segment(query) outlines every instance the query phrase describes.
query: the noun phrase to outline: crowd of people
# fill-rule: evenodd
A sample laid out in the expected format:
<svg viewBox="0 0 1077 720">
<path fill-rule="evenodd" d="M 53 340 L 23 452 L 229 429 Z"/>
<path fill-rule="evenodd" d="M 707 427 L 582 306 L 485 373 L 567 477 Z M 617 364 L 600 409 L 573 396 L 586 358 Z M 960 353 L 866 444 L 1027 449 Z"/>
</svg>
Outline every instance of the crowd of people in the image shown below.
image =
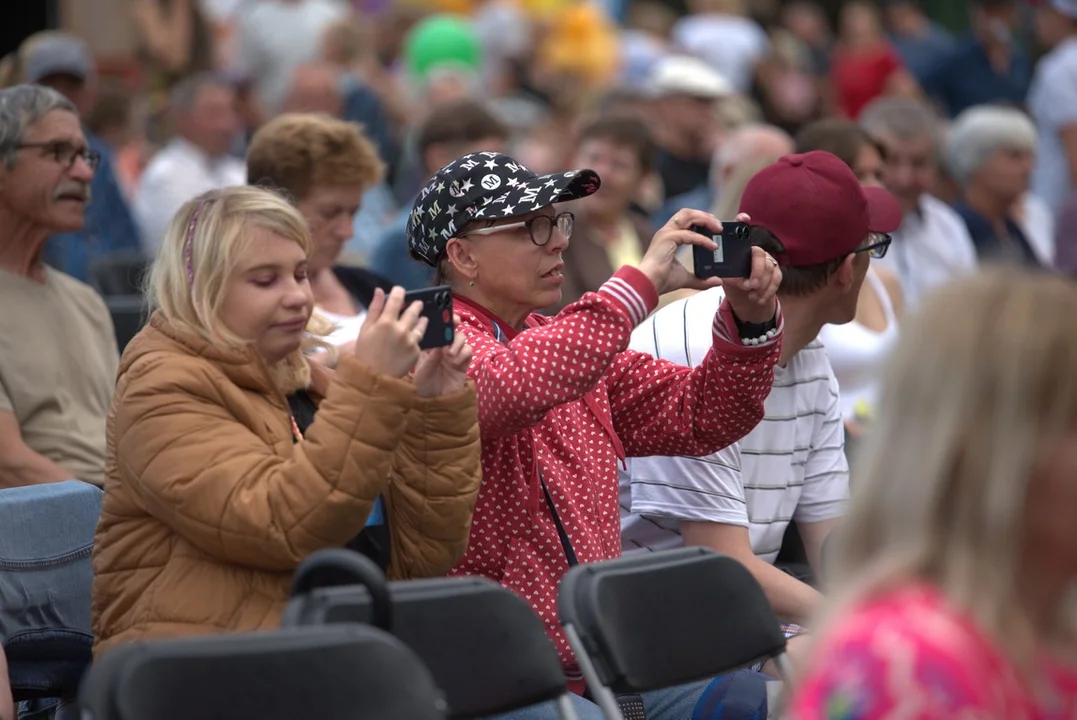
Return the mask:
<svg viewBox="0 0 1077 720">
<path fill-rule="evenodd" d="M 1070 516 L 1077 494 L 1077 0 L 973 0 L 968 33 L 955 36 L 930 20 L 916 0 L 844 2 L 834 24 L 816 3 L 691 0 L 683 17 L 657 1 L 435 0 L 429 5 L 334 0 L 135 0 L 140 60 L 125 77 L 103 77 L 89 45 L 72 33 L 40 32 L 0 63 L 0 370 L 0 491 L 74 481 L 99 489 L 90 612 L 95 658 L 132 641 L 275 628 L 296 566 L 317 549 L 347 547 L 375 561 L 392 580 L 471 574 L 492 579 L 528 601 L 557 648 L 580 720 L 601 719 L 558 620 L 557 587 L 571 566 L 690 545 L 732 556 L 750 570 L 783 625 L 795 673 L 785 688 L 765 664 L 746 671 L 769 682 L 770 716 L 806 720 L 964 717 L 1043 720 L 1077 714 L 1077 532 Z M 699 278 L 692 257 L 717 251 L 725 225 L 747 224 L 751 267 L 744 277 Z M 0 637 L 41 618 L 18 603 L 20 568 L 3 564 L 6 546 L 39 557 L 0 527 Z M 691 720 L 717 678 L 642 694 L 647 720 Z M 406 292 L 432 287 L 452 293 L 445 342 L 427 343 L 429 308 Z M 12 703 L 0 650 L 0 720 L 63 712 L 63 703 Z M 558 718 L 553 703 L 506 714 L 504 720 Z M 82 543 L 57 521 L 58 545 Z"/>
</svg>

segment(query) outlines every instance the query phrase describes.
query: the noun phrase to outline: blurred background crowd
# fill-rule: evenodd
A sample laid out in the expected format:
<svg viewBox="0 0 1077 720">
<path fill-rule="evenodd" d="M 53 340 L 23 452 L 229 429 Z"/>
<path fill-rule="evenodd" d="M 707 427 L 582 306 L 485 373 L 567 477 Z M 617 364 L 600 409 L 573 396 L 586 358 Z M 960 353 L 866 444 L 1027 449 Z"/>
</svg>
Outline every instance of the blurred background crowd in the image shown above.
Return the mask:
<svg viewBox="0 0 1077 720">
<path fill-rule="evenodd" d="M 381 547 L 390 578 L 485 574 L 527 598 L 558 645 L 572 690 L 582 681 L 558 624 L 554 593 L 569 565 L 691 544 L 711 548 L 746 565 L 783 623 L 793 660 L 802 668 L 808 631 L 827 617 L 819 571 L 825 541 L 849 512 L 850 541 L 837 556 L 841 587 L 884 592 L 892 576 L 917 581 L 901 587 L 878 627 L 900 627 L 931 662 L 935 638 L 918 626 L 916 612 L 985 627 L 974 639 L 1019 666 L 1058 639 L 1067 673 L 1036 667 L 1077 706 L 1077 637 L 1070 614 L 1077 550 L 1072 518 L 1077 460 L 1074 311 L 1077 270 L 1077 0 L 76 0 L 52 4 L 47 23 L 14 39 L 0 69 L 0 302 L 10 309 L 0 339 L 0 489 L 38 488 L 43 498 L 73 477 L 106 490 L 103 519 L 94 487 L 97 643 L 172 633 L 172 612 L 203 632 L 264 627 L 284 604 L 285 575 L 311 551 L 355 538 L 357 513 L 392 537 L 393 553 Z M 191 357 L 228 368 L 227 338 L 205 318 L 259 309 L 223 291 L 244 262 L 262 288 L 237 216 L 284 242 L 294 314 L 265 331 L 317 334 L 324 346 L 265 350 L 247 368 L 283 367 L 294 375 L 206 381 L 201 370 L 175 381 Z M 376 419 L 356 436 L 392 427 L 425 449 L 399 477 L 366 460 L 352 474 L 332 471 L 365 437 L 321 441 L 319 431 L 386 389 L 363 373 L 405 378 L 416 366 L 414 381 L 385 403 L 385 415 L 427 412 L 446 427 Z M 698 290 L 683 236 L 696 223 L 733 220 L 749 206 L 756 230 L 754 287 Z M 465 337 L 442 355 L 421 354 L 401 291 L 451 284 Z M 191 621 L 187 541 L 215 572 L 222 557 L 245 572 L 228 602 Z M 821 719 L 845 672 L 810 679 L 797 718 Z M 383 484 L 347 508 L 294 489 L 368 480 Z M 26 567 L 46 561 L 53 524 L 0 538 L 31 551 Z M 227 483 L 277 496 L 241 518 Z M 868 641 L 817 666 L 863 669 L 876 646 Z M 172 570 L 168 592 L 148 593 L 132 563 Z M 235 453 L 268 476 L 197 464 L 209 453 Z M 506 201 L 505 219 L 456 222 L 457 200 L 471 211 Z M 1002 660 L 957 684 L 981 702 Z M 485 238 L 503 254 L 468 256 L 463 239 Z M 124 524 L 136 515 L 166 533 L 155 542 Z M 302 506 L 341 537 L 304 531 Z M 1021 582 L 1033 575 L 1052 599 L 1045 611 Z M 153 623 L 129 609 L 141 601 L 168 606 Z M 878 617 L 871 608 L 849 622 L 868 636 Z M 149 267 L 158 313 L 151 322 L 143 280 Z M 1007 668 L 1014 703 L 1035 703 Z M 1029 615 L 1029 629 L 1006 624 L 1013 607 Z M 954 641 L 959 661 L 988 653 Z M 193 502 L 193 476 L 216 504 Z M 192 339 L 167 328 L 178 321 L 203 333 Z M 448 451 L 416 440 L 449 436 Z M 886 717 L 847 709 L 831 718 Z M 154 367 L 163 348 L 183 358 Z M 863 449 L 863 467 L 850 473 L 848 459 Z M 265 607 L 247 600 L 265 582 Z M 277 483 L 277 460 L 296 476 Z M 169 414 L 187 402 L 187 426 Z M 1031 717 L 1006 708 L 994 718 Z"/>
<path fill-rule="evenodd" d="M 0 65 L 0 83 L 41 82 L 62 90 L 81 110 L 93 148 L 103 154 L 86 227 L 79 235 L 53 238 L 47 252 L 48 263 L 86 282 L 96 261 L 118 251 L 152 257 L 167 222 L 182 202 L 208 189 L 240 182 L 250 137 L 282 111 L 323 112 L 361 124 L 386 169 L 359 179 L 366 191 L 355 221 L 341 219 L 336 230 L 346 259 L 412 288 L 427 280 L 401 249 L 402 220 L 426 177 L 470 144 L 508 151 L 538 173 L 572 165 L 596 168 L 605 182 L 572 249 L 602 262 L 582 262 L 564 295 L 567 304 L 640 252 L 627 237 L 643 241 L 679 207 L 733 209 L 737 190 L 759 159 L 781 155 L 801 128 L 824 117 L 858 121 L 879 98 L 918 98 L 938 117 L 933 125 L 912 116 L 876 119 L 875 140 L 889 142 L 878 179 L 902 198 L 908 212 L 924 206 L 930 221 L 935 198 L 957 209 L 974 244 L 940 250 L 962 263 L 971 250 L 1010 241 L 1032 263 L 1077 270 L 1070 216 L 1077 216 L 1069 179 L 1077 172 L 1077 89 L 1072 89 L 1077 3 L 977 0 L 973 3 L 692 0 L 685 6 L 654 0 L 571 2 L 564 0 L 445 0 L 441 3 L 326 0 L 133 0 L 98 16 L 87 2 L 56 18 L 71 34 L 47 31 L 30 36 Z"/>
</svg>

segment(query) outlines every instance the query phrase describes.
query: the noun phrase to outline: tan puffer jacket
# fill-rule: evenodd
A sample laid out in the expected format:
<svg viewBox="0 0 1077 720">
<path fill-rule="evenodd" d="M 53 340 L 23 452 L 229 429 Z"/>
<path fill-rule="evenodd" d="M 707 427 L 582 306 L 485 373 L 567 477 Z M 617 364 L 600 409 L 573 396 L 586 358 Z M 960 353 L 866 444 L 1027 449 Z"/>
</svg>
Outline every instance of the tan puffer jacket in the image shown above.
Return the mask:
<svg viewBox="0 0 1077 720">
<path fill-rule="evenodd" d="M 108 422 L 108 455 L 104 502 L 94 550 L 93 622 L 96 654 L 137 639 L 260 629 L 276 626 L 285 601 L 290 577 L 299 562 L 316 549 L 342 546 L 362 530 L 376 498 L 384 496 L 391 534 L 390 578 L 407 578 L 443 575 L 465 550 L 481 475 L 475 390 L 472 385 L 448 397 L 420 399 L 410 382 L 373 374 L 352 357 L 343 357 L 303 441 L 295 444 L 286 400 L 254 353 L 222 350 L 170 324 L 159 312 L 125 350 Z"/>
</svg>

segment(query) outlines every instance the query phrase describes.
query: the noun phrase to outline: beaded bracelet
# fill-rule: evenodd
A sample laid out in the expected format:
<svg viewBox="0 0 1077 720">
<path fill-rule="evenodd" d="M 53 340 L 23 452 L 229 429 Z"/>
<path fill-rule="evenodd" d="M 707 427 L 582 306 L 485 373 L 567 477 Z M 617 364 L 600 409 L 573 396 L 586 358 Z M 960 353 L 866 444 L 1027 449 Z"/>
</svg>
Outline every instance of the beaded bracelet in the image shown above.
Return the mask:
<svg viewBox="0 0 1077 720">
<path fill-rule="evenodd" d="M 778 331 L 777 327 L 773 327 L 761 336 L 748 338 L 741 338 L 742 344 L 746 346 L 757 346 L 765 343 L 771 340 L 777 335 Z"/>
</svg>

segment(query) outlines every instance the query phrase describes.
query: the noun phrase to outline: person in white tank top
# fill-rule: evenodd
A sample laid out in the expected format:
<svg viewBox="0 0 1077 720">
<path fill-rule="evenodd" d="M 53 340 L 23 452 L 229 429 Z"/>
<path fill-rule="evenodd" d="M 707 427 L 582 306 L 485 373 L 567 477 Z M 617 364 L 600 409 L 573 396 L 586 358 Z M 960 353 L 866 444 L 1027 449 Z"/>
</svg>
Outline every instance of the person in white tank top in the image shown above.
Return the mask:
<svg viewBox="0 0 1077 720">
<path fill-rule="evenodd" d="M 825 325 L 819 335 L 825 347 L 839 385 L 839 400 L 848 438 L 854 440 L 860 436 L 870 417 L 878 392 L 886 357 L 896 340 L 904 302 L 899 279 L 891 271 L 872 265 L 869 270 L 860 291 L 856 316 L 853 322 L 842 325 Z M 796 137 L 797 152 L 820 150 L 831 152 L 849 166 L 864 187 L 883 187 L 883 147 L 856 124 L 846 120 L 832 118 L 809 124 Z"/>
<path fill-rule="evenodd" d="M 869 420 L 879 393 L 881 370 L 898 337 L 898 320 L 891 298 L 891 293 L 876 269 L 872 267 L 868 271 L 860 297 L 860 304 L 866 304 L 865 300 L 877 302 L 881 309 L 882 330 L 876 322 L 873 327 L 860 322 L 860 307 L 857 319 L 847 325 L 825 325 L 818 336 L 824 345 L 839 385 L 839 407 L 848 429 L 855 433 Z"/>
</svg>

